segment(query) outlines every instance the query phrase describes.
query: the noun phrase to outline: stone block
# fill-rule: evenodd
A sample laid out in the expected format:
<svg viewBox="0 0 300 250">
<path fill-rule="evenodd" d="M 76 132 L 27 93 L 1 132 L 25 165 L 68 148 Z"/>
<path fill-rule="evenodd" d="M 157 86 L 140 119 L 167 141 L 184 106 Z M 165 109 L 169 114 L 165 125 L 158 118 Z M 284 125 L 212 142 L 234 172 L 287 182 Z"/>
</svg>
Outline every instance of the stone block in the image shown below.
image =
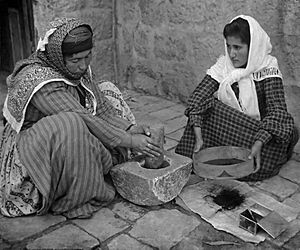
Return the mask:
<svg viewBox="0 0 300 250">
<path fill-rule="evenodd" d="M 187 45 L 185 39 L 176 34 L 172 33 L 169 33 L 165 32 L 165 34 L 161 34 L 157 33 L 154 36 L 154 48 L 153 52 L 156 58 L 167 61 L 176 61 L 180 62 L 185 60 L 187 55 Z"/>
<path fill-rule="evenodd" d="M 280 171 L 279 175 L 287 179 L 296 183 L 300 184 L 300 163 L 294 160 L 290 160 L 284 165 Z"/>
<path fill-rule="evenodd" d="M 165 139 L 164 150 L 165 150 L 169 151 L 173 149 L 177 146 L 178 142 L 179 141 L 171 139 L 167 137 Z"/>
<path fill-rule="evenodd" d="M 131 237 L 127 235 L 123 234 L 122 234 L 112 240 L 108 245 L 108 249 L 111 250 L 151 250 L 152 248 L 148 246 L 144 245 Z"/>
<path fill-rule="evenodd" d="M 186 125 L 187 121 L 187 117 L 182 113 L 182 115 L 181 116 L 171 120 L 165 122 L 167 125 L 165 132 L 166 132 L 166 135 L 174 132 L 184 128 Z"/>
<path fill-rule="evenodd" d="M 284 249 L 291 250 L 299 249 L 300 236 L 300 232 L 298 232 L 295 236 L 288 241 L 284 246 Z"/>
<path fill-rule="evenodd" d="M 156 117 L 160 120 L 164 122 L 170 120 L 174 119 L 178 117 L 183 116 L 182 112 L 177 110 L 172 110 L 169 108 L 165 109 L 163 109 L 150 113 L 150 115 Z"/>
<path fill-rule="evenodd" d="M 138 205 L 147 205 L 149 206 L 162 204 L 170 201 L 178 195 L 188 180 L 191 172 L 192 164 L 192 160 L 186 157 L 175 154 L 166 153 L 165 158 L 169 163 L 170 165 L 164 168 L 156 169 L 148 169 L 144 168 L 137 162 L 128 162 L 114 166 L 111 172 L 112 178 L 117 190 L 122 197 Z"/>
<path fill-rule="evenodd" d="M 298 188 L 298 185 L 278 176 L 275 176 L 271 178 L 263 181 L 259 184 L 258 183 L 257 187 L 263 190 L 273 194 L 277 196 L 281 201 L 283 200 L 294 193 L 295 193 Z"/>
<path fill-rule="evenodd" d="M 27 245 L 25 249 L 93 249 L 100 244 L 97 239 L 92 237 L 87 233 L 77 227 L 73 225 L 67 225 L 40 237 L 36 239 L 32 242 Z"/>
<path fill-rule="evenodd" d="M 183 128 L 181 129 L 180 129 L 169 134 L 166 134 L 166 137 L 171 139 L 174 140 L 179 141 L 181 138 L 184 132 L 184 128 Z"/>
<path fill-rule="evenodd" d="M 124 230 L 128 227 L 129 227 L 129 224 L 121 219 L 117 218 L 116 218 L 115 214 L 109 209 L 107 208 L 103 208 L 96 213 L 95 213 L 91 219 L 81 220 L 83 219 L 77 219 L 73 221 L 75 224 L 82 228 L 91 235 L 92 235 L 97 238 L 101 241 L 105 241 L 106 240 L 112 236 Z"/>
<path fill-rule="evenodd" d="M 284 204 L 293 208 L 298 209 L 299 213 L 300 211 L 300 203 L 299 203 L 291 198 L 288 198 L 284 200 L 283 203 Z"/>
<path fill-rule="evenodd" d="M 290 223 L 287 229 L 279 235 L 276 239 L 270 238 L 270 242 L 271 241 L 276 244 L 276 245 L 281 247 L 293 237 L 300 231 L 300 220 L 296 219 L 291 222 Z"/>
<path fill-rule="evenodd" d="M 298 192 L 294 194 L 291 196 L 291 200 L 292 199 L 299 203 L 300 205 L 300 193 Z"/>
<path fill-rule="evenodd" d="M 64 216 L 53 216 L 48 214 L 43 216 L 32 216 L 12 218 L 2 218 L 0 225 L 0 234 L 2 238 L 10 242 L 20 241 L 24 239 L 39 233 L 51 226 L 53 226 L 66 220 Z"/>
<path fill-rule="evenodd" d="M 138 240 L 142 241 L 158 249 L 169 249 L 173 246 L 179 242 L 187 235 L 197 227 L 201 223 L 193 216 L 189 216 L 178 211 L 174 209 L 170 210 L 164 209 L 160 209 L 162 210 L 152 211 L 148 213 L 137 221 L 137 222 L 129 233 L 130 235 Z"/>
<path fill-rule="evenodd" d="M 0 249 L 11 249 L 9 245 L 5 243 L 4 243 L 2 239 L 0 239 Z"/>
<path fill-rule="evenodd" d="M 127 220 L 134 221 L 143 216 L 147 211 L 141 207 L 128 202 L 122 201 L 123 202 L 119 202 L 114 205 L 112 211 L 122 218 Z"/>
</svg>

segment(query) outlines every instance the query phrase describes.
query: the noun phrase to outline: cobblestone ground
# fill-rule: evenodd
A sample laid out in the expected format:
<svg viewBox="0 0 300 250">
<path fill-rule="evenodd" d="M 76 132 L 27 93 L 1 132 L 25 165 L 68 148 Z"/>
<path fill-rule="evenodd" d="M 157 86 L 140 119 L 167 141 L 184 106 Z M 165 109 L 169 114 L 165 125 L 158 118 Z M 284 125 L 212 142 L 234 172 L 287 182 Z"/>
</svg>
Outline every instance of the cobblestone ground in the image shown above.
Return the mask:
<svg viewBox="0 0 300 250">
<path fill-rule="evenodd" d="M 263 242 L 257 245 L 247 243 L 232 235 L 215 229 L 198 215 L 185 211 L 173 201 L 159 206 L 145 207 L 135 205 L 117 196 L 114 202 L 109 206 L 98 211 L 91 219 L 79 220 L 68 220 L 64 217 L 48 215 L 42 216 L 33 216 L 9 219 L 0 215 L 0 249 L 108 249 L 112 250 L 119 249 L 133 250 L 138 249 L 179 249 L 252 249 L 300 249 L 300 221 L 299 216 L 291 222 L 292 226 L 275 240 L 268 238 Z M 138 121 L 144 121 L 151 125 L 158 122 L 164 124 L 166 137 L 165 150 L 173 151 L 182 134 L 186 119 L 183 115 L 185 107 L 181 104 L 155 97 L 143 95 L 135 92 L 128 92 L 131 98 L 128 102 Z M 265 181 L 256 183 L 253 185 L 256 190 L 283 203 L 300 210 L 300 145 L 298 144 L 292 159 L 283 167 L 279 175 Z M 289 97 L 288 105 L 298 125 L 300 124 L 300 110 L 299 106 L 300 88 L 293 87 L 286 89 Z"/>
</svg>

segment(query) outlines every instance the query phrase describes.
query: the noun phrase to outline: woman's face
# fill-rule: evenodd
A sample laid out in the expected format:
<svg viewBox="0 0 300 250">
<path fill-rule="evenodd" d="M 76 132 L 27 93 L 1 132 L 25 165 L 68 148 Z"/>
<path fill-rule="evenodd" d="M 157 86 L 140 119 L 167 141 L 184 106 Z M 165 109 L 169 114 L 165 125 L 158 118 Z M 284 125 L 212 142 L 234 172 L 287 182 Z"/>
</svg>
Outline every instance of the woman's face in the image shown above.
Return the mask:
<svg viewBox="0 0 300 250">
<path fill-rule="evenodd" d="M 70 55 L 63 56 L 65 57 L 64 58 L 65 64 L 67 68 L 71 73 L 76 75 L 81 76 L 85 73 L 89 66 L 92 58 L 92 50 L 90 49 L 91 50 L 86 50 L 81 52 Z"/>
<path fill-rule="evenodd" d="M 227 51 L 232 63 L 235 68 L 245 68 L 247 64 L 249 51 L 248 45 L 242 42 L 240 38 L 241 37 L 233 36 L 228 36 L 226 39 L 226 41 Z"/>
</svg>

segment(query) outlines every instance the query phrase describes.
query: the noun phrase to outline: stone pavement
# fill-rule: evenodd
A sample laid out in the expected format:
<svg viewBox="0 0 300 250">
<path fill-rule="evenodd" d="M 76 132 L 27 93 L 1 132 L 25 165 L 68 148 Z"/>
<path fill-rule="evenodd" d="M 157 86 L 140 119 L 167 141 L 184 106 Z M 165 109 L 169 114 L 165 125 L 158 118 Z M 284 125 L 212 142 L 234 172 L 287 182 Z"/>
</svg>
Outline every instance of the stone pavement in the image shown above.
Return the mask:
<svg viewBox="0 0 300 250">
<path fill-rule="evenodd" d="M 246 243 L 232 235 L 215 229 L 197 215 L 187 211 L 175 204 L 174 200 L 160 206 L 144 207 L 135 205 L 117 196 L 113 203 L 107 207 L 100 210 L 90 219 L 74 220 L 68 220 L 63 216 L 54 216 L 50 215 L 40 216 L 31 216 L 19 218 L 6 218 L 0 215 L 0 249 L 108 249 L 112 250 L 119 249 L 129 250 L 140 249 L 171 249 L 176 250 L 187 249 L 285 249 L 300 249 L 300 220 L 299 216 L 291 222 L 291 227 L 275 240 L 268 238 L 263 242 L 257 245 Z M 187 119 L 183 116 L 184 105 L 167 100 L 130 91 L 129 94 L 131 98 L 128 102 L 138 121 L 143 121 L 150 125 L 158 122 L 164 124 L 166 137 L 165 150 L 173 151 L 182 133 Z M 264 197 L 269 197 L 300 210 L 300 145 L 298 142 L 293 157 L 282 169 L 279 175 L 262 182 L 252 183 L 252 187 Z M 287 88 L 287 95 L 290 97 L 288 103 L 291 112 L 296 116 L 295 120 L 300 124 L 300 109 L 298 105 L 300 96 L 300 88 Z"/>
</svg>

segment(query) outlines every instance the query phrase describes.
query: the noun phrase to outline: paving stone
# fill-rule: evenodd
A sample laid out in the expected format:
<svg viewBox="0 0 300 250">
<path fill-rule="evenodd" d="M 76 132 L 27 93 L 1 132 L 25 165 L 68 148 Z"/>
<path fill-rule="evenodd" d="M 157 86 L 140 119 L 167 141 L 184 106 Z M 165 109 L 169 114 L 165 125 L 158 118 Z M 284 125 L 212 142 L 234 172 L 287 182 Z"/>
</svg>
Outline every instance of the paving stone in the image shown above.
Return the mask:
<svg viewBox="0 0 300 250">
<path fill-rule="evenodd" d="M 298 142 L 295 146 L 293 150 L 295 152 L 299 154 L 300 152 L 300 143 L 298 140 Z"/>
<path fill-rule="evenodd" d="M 152 111 L 149 115 L 153 116 L 164 122 L 170 120 L 177 118 L 182 116 L 182 112 L 176 110 L 172 110 L 168 108 L 164 109 L 161 109 L 157 111 L 153 112 Z"/>
<path fill-rule="evenodd" d="M 284 246 L 284 249 L 294 250 L 299 249 L 300 243 L 300 232 L 298 232 L 295 236 L 288 241 Z"/>
<path fill-rule="evenodd" d="M 300 203 L 300 193 L 298 192 L 297 192 L 290 197 L 290 198 L 294 200 L 299 203 Z"/>
<path fill-rule="evenodd" d="M 175 103 L 177 104 L 173 104 L 169 109 L 171 110 L 175 110 L 179 112 L 184 116 L 184 113 L 186 109 L 186 106 L 184 104 L 180 103 Z"/>
<path fill-rule="evenodd" d="M 181 129 L 180 129 L 176 131 L 169 134 L 166 134 L 166 137 L 174 140 L 179 141 L 181 138 L 184 132 L 184 128 L 183 128 Z"/>
<path fill-rule="evenodd" d="M 300 153 L 294 152 L 293 153 L 291 159 L 292 160 L 299 162 L 300 162 Z"/>
<path fill-rule="evenodd" d="M 112 211 L 122 218 L 127 220 L 134 221 L 143 216 L 147 211 L 141 207 L 134 204 L 127 202 L 123 201 L 115 204 L 114 205 Z"/>
<path fill-rule="evenodd" d="M 298 210 L 300 214 L 300 193 L 298 192 L 297 192 L 290 197 L 286 199 L 283 203 L 287 205 L 296 209 L 298 209 Z"/>
<path fill-rule="evenodd" d="M 289 160 L 281 169 L 279 175 L 283 177 L 296 183 L 300 184 L 300 163 L 294 160 Z"/>
<path fill-rule="evenodd" d="M 151 250 L 152 248 L 141 243 L 129 236 L 124 234 L 123 234 L 121 235 L 120 235 L 111 241 L 108 245 L 108 249 L 111 250 Z"/>
<path fill-rule="evenodd" d="M 9 245 L 5 243 L 4 243 L 2 239 L 0 239 L 0 249 L 5 250 L 6 249 L 10 249 L 10 245 Z"/>
<path fill-rule="evenodd" d="M 136 113 L 134 114 L 136 119 L 136 120 L 138 124 L 145 124 L 151 126 L 149 127 L 159 124 L 161 124 L 165 126 L 165 123 L 156 117 L 152 115 L 147 115 L 149 114 L 145 115 L 144 113 Z"/>
<path fill-rule="evenodd" d="M 92 237 L 87 233 L 77 227 L 73 225 L 66 225 L 39 238 L 30 243 L 26 247 L 26 249 L 92 249 L 99 245 L 98 240 Z"/>
<path fill-rule="evenodd" d="M 178 142 L 178 141 L 172 139 L 166 138 L 165 137 L 164 150 L 170 151 L 168 150 L 171 150 L 177 146 Z"/>
<path fill-rule="evenodd" d="M 66 218 L 62 216 L 54 216 L 47 214 L 48 215 L 40 216 L 17 217 L 15 218 L 5 218 L 1 219 L 0 228 L 0 234 L 2 238 L 6 240 L 11 242 L 20 241 L 43 231 L 49 227 L 57 224 L 62 222 L 66 220 Z"/>
<path fill-rule="evenodd" d="M 193 216 L 189 216 L 182 213 L 177 210 L 173 209 L 169 210 L 166 209 L 162 209 L 157 211 L 152 211 L 148 213 L 137 221 L 137 222 L 129 233 L 130 235 L 138 240 L 162 250 L 165 249 L 169 249 L 183 239 L 185 235 L 189 234 L 193 230 L 201 223 Z"/>
<path fill-rule="evenodd" d="M 154 101 L 149 100 L 149 98 L 147 97 L 141 97 L 142 101 L 141 102 L 139 98 L 136 103 L 129 103 L 129 107 L 136 111 L 141 111 L 145 114 L 153 112 L 170 107 L 174 105 L 174 103 L 166 100 L 156 98 Z"/>
<path fill-rule="evenodd" d="M 300 220 L 297 219 L 291 222 L 290 221 L 289 227 L 275 239 L 271 238 L 269 238 L 270 241 L 278 246 L 282 247 L 282 246 L 298 233 L 300 230 Z M 300 244 L 297 246 L 300 247 Z"/>
<path fill-rule="evenodd" d="M 171 120 L 165 121 L 166 124 L 165 133 L 167 135 L 171 133 L 180 129 L 182 129 L 186 126 L 187 118 L 185 116 L 181 116 Z"/>
<path fill-rule="evenodd" d="M 283 200 L 297 191 L 298 187 L 298 185 L 278 176 L 274 176 L 274 177 L 265 180 L 258 184 L 257 187 L 263 190 L 273 194 L 279 197 L 280 200 Z"/>
<path fill-rule="evenodd" d="M 150 206 L 162 204 L 170 201 L 178 195 L 188 180 L 191 172 L 192 164 L 192 160 L 187 157 L 176 154 L 172 154 L 166 153 L 165 156 L 166 161 L 170 163 L 168 167 L 157 169 L 149 169 L 141 167 L 138 162 L 128 162 L 114 166 L 110 171 L 113 181 L 118 192 L 125 199 L 138 205 L 143 205 Z"/>
<path fill-rule="evenodd" d="M 284 204 L 288 206 L 292 207 L 296 209 L 298 209 L 299 213 L 300 211 L 300 203 L 296 201 L 291 198 L 288 198 L 284 200 L 283 203 Z"/>
<path fill-rule="evenodd" d="M 101 241 L 104 241 L 110 237 L 122 231 L 131 225 L 128 224 L 128 223 L 120 219 L 116 218 L 114 213 L 109 209 L 107 208 L 103 208 L 96 213 L 95 213 L 91 219 L 87 219 L 83 220 L 79 219 L 74 220 L 73 222 L 82 228 L 90 234 L 97 238 Z"/>
<path fill-rule="evenodd" d="M 218 230 L 214 229 L 210 224 L 200 221 L 201 224 L 180 242 L 176 246 L 171 249 L 174 250 L 210 250 L 208 249 L 217 250 L 236 250 L 240 249 L 245 250 L 272 250 L 279 249 L 279 247 L 275 247 L 268 242 L 264 242 L 257 245 L 250 243 L 245 242 L 234 236 L 225 232 Z M 220 245 L 212 245 L 218 243 Z"/>
</svg>

